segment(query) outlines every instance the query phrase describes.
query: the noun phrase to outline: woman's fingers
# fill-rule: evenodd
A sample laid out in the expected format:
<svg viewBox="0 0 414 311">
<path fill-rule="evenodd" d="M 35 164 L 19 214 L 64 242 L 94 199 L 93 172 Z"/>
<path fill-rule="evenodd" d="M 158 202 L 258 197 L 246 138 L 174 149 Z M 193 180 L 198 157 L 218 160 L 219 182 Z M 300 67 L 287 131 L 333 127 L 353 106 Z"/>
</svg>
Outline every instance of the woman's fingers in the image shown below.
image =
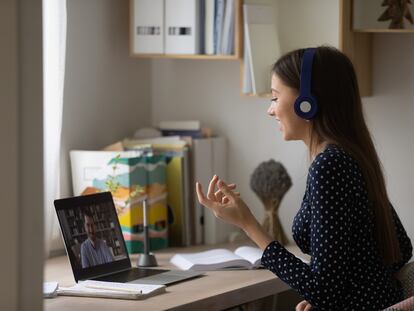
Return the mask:
<svg viewBox="0 0 414 311">
<path fill-rule="evenodd" d="M 202 185 L 198 182 L 196 182 L 196 191 L 199 202 L 204 206 L 209 207 L 208 201 L 209 201 L 204 194 L 204 193 L 202 189 Z"/>
<path fill-rule="evenodd" d="M 221 203 L 224 196 L 223 192 L 221 190 L 217 190 L 215 193 L 216 200 Z M 236 188 L 236 184 L 230 184 L 229 183 L 228 188 L 232 190 Z"/>
<path fill-rule="evenodd" d="M 307 306 L 306 304 L 304 311 L 310 311 L 312 308 L 311 304 L 307 302 Z"/>
<path fill-rule="evenodd" d="M 224 204 L 229 203 L 231 198 L 237 197 L 241 196 L 239 192 L 232 192 L 237 187 L 234 183 L 226 185 L 223 181 L 219 180 L 218 176 L 214 175 L 209 184 L 207 195 L 204 195 L 201 184 L 197 182 L 196 185 L 196 190 L 199 202 L 206 207 L 213 208 L 213 202 Z M 221 183 L 218 190 L 214 192 L 215 189 L 219 182 Z"/>
<path fill-rule="evenodd" d="M 209 184 L 207 195 L 207 197 L 208 199 L 216 201 L 217 199 L 215 195 L 215 190 L 218 179 L 218 176 L 216 175 L 214 175 Z"/>
<path fill-rule="evenodd" d="M 201 205 L 214 210 L 214 211 L 218 209 L 219 208 L 218 203 L 220 202 L 217 202 L 206 197 L 202 189 L 202 185 L 198 182 L 196 182 L 196 191 L 198 199 Z"/>
<path fill-rule="evenodd" d="M 229 198 L 230 199 L 235 199 L 236 196 L 228 186 L 222 180 L 218 180 L 220 181 L 216 182 L 219 188 L 225 196 Z"/>
<path fill-rule="evenodd" d="M 304 300 L 302 301 L 296 306 L 295 311 L 304 311 L 307 304 L 307 302 L 308 301 Z"/>
<path fill-rule="evenodd" d="M 295 310 L 298 311 L 310 311 L 312 308 L 311 304 L 308 301 L 304 300 L 302 301 L 296 306 Z"/>
</svg>

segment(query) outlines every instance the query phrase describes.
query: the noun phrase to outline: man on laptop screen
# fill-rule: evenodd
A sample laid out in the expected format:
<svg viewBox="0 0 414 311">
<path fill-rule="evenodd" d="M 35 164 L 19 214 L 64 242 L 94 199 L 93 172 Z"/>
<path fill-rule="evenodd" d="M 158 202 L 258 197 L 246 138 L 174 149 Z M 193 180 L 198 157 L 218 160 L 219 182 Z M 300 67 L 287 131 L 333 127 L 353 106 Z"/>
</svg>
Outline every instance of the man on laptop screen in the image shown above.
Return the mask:
<svg viewBox="0 0 414 311">
<path fill-rule="evenodd" d="M 110 249 L 105 242 L 101 239 L 97 237 L 96 227 L 94 219 L 93 220 L 94 215 L 86 208 L 83 212 L 84 228 L 87 234 L 87 239 L 82 242 L 80 251 L 81 255 L 81 260 L 82 268 L 85 268 L 114 261 L 114 256 Z"/>
<path fill-rule="evenodd" d="M 139 279 L 139 283 L 152 284 L 170 284 L 201 275 L 188 271 L 171 271 L 158 269 L 138 268 L 132 268 L 125 242 L 121 229 L 112 196 L 110 192 L 87 195 L 56 200 L 54 202 L 65 245 L 74 275 L 75 281 L 90 279 L 115 282 L 134 282 Z"/>
</svg>

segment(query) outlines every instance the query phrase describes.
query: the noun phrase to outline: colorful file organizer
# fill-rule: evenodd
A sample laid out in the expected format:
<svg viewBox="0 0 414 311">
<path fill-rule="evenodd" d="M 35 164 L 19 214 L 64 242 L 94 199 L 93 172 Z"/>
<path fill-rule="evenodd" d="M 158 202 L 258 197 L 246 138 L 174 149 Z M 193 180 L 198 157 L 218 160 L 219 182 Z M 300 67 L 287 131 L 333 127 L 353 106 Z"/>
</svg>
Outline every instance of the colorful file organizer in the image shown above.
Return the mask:
<svg viewBox="0 0 414 311">
<path fill-rule="evenodd" d="M 126 244 L 129 253 L 139 253 L 143 251 L 143 214 L 142 203 L 145 197 L 148 197 L 149 217 L 149 229 L 150 251 L 168 247 L 167 193 L 166 186 L 166 159 L 164 155 L 145 155 L 138 152 L 71 151 L 72 175 L 75 195 L 82 195 L 104 191 L 111 191 Z"/>
</svg>

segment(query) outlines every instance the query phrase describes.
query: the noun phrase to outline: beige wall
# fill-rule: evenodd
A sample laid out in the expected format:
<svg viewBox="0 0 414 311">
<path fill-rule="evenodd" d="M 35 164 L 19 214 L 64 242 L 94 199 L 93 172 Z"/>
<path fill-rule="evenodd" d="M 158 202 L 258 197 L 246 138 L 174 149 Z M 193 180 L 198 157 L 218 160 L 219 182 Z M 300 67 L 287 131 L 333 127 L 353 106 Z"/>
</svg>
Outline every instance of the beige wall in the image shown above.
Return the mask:
<svg viewBox="0 0 414 311">
<path fill-rule="evenodd" d="M 412 164 L 414 151 L 414 140 L 412 136 L 414 132 L 414 87 L 414 63 L 412 55 L 414 54 L 414 34 L 379 34 L 374 36 L 373 55 L 373 96 L 363 100 L 366 110 L 366 116 L 377 146 L 385 170 L 390 197 L 396 208 L 414 244 L 414 214 L 412 194 L 414 190 L 414 168 Z"/>
<path fill-rule="evenodd" d="M 273 158 L 283 163 L 292 177 L 294 184 L 282 203 L 280 213 L 285 230 L 290 234 L 292 221 L 300 205 L 304 190 L 308 161 L 306 150 L 301 142 L 283 142 L 277 128 L 277 123 L 265 114 L 269 103 L 268 99 L 240 97 L 239 72 L 239 62 L 175 60 L 153 60 L 152 65 L 152 119 L 155 124 L 164 119 L 200 119 L 204 125 L 212 127 L 218 133 L 229 138 L 229 179 L 237 183 L 243 197 L 258 217 L 262 219 L 264 212 L 261 203 L 249 187 L 250 174 L 260 162 Z M 376 35 L 374 39 L 373 58 L 374 96 L 363 100 L 368 120 L 388 177 L 390 195 L 411 238 L 414 239 L 414 224 L 408 220 L 414 218 L 411 194 L 414 187 L 412 179 L 414 172 L 411 159 L 414 151 L 414 144 L 411 135 L 414 131 L 414 107 L 412 98 L 414 97 L 414 63 L 412 59 L 414 52 L 414 36 L 392 34 L 390 35 Z"/>
<path fill-rule="evenodd" d="M 229 180 L 236 183 L 243 197 L 256 215 L 261 219 L 264 213 L 261 203 L 249 187 L 249 181 L 250 175 L 260 162 L 273 158 L 283 163 L 294 180 L 294 184 L 284 199 L 281 213 L 286 229 L 289 233 L 291 220 L 298 208 L 302 197 L 306 176 L 307 155 L 304 145 L 298 142 L 283 142 L 276 123 L 266 113 L 270 100 L 263 98 L 240 97 L 239 72 L 239 63 L 226 61 L 154 60 L 152 66 L 152 117 L 154 124 L 165 119 L 200 119 L 204 126 L 212 127 L 217 134 L 227 136 L 229 144 L 228 163 L 229 167 L 228 174 Z"/>
<path fill-rule="evenodd" d="M 0 233 L 2 237 L 2 249 L 0 259 L 0 273 L 2 280 L 0 287 L 0 310 L 41 310 L 43 302 L 41 293 L 42 288 L 43 244 L 43 193 L 42 184 L 43 180 L 42 161 L 42 55 L 41 0 L 27 0 L 13 1 L 7 0 L 0 3 L 0 22 L 2 38 L 0 52 L 0 101 L 1 105 L 0 136 L 2 147 L 0 158 L 2 164 L 2 175 L 0 187 L 0 195 L 2 199 Z"/>
<path fill-rule="evenodd" d="M 67 47 L 62 138 L 63 149 L 62 168 L 62 196 L 72 195 L 69 156 L 69 150 L 76 149 L 96 150 L 125 137 L 132 134 L 138 127 L 150 125 L 150 64 L 148 60 L 139 60 L 129 56 L 129 1 L 107 0 L 67 0 L 68 10 Z"/>
</svg>

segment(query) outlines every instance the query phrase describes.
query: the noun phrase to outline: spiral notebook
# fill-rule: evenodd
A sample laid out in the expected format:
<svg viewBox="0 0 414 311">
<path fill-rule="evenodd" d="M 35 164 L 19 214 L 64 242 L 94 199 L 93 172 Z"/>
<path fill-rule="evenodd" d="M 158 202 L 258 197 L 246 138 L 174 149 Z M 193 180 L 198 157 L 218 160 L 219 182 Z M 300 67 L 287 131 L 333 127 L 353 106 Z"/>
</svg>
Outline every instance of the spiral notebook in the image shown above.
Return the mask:
<svg viewBox="0 0 414 311">
<path fill-rule="evenodd" d="M 162 293 L 166 292 L 166 285 L 133 284 L 127 283 L 107 282 L 87 280 L 88 281 L 82 281 L 71 287 L 60 287 L 56 290 L 58 295 L 75 296 L 82 296 L 102 298 L 130 299 L 137 300 L 144 299 Z"/>
</svg>

